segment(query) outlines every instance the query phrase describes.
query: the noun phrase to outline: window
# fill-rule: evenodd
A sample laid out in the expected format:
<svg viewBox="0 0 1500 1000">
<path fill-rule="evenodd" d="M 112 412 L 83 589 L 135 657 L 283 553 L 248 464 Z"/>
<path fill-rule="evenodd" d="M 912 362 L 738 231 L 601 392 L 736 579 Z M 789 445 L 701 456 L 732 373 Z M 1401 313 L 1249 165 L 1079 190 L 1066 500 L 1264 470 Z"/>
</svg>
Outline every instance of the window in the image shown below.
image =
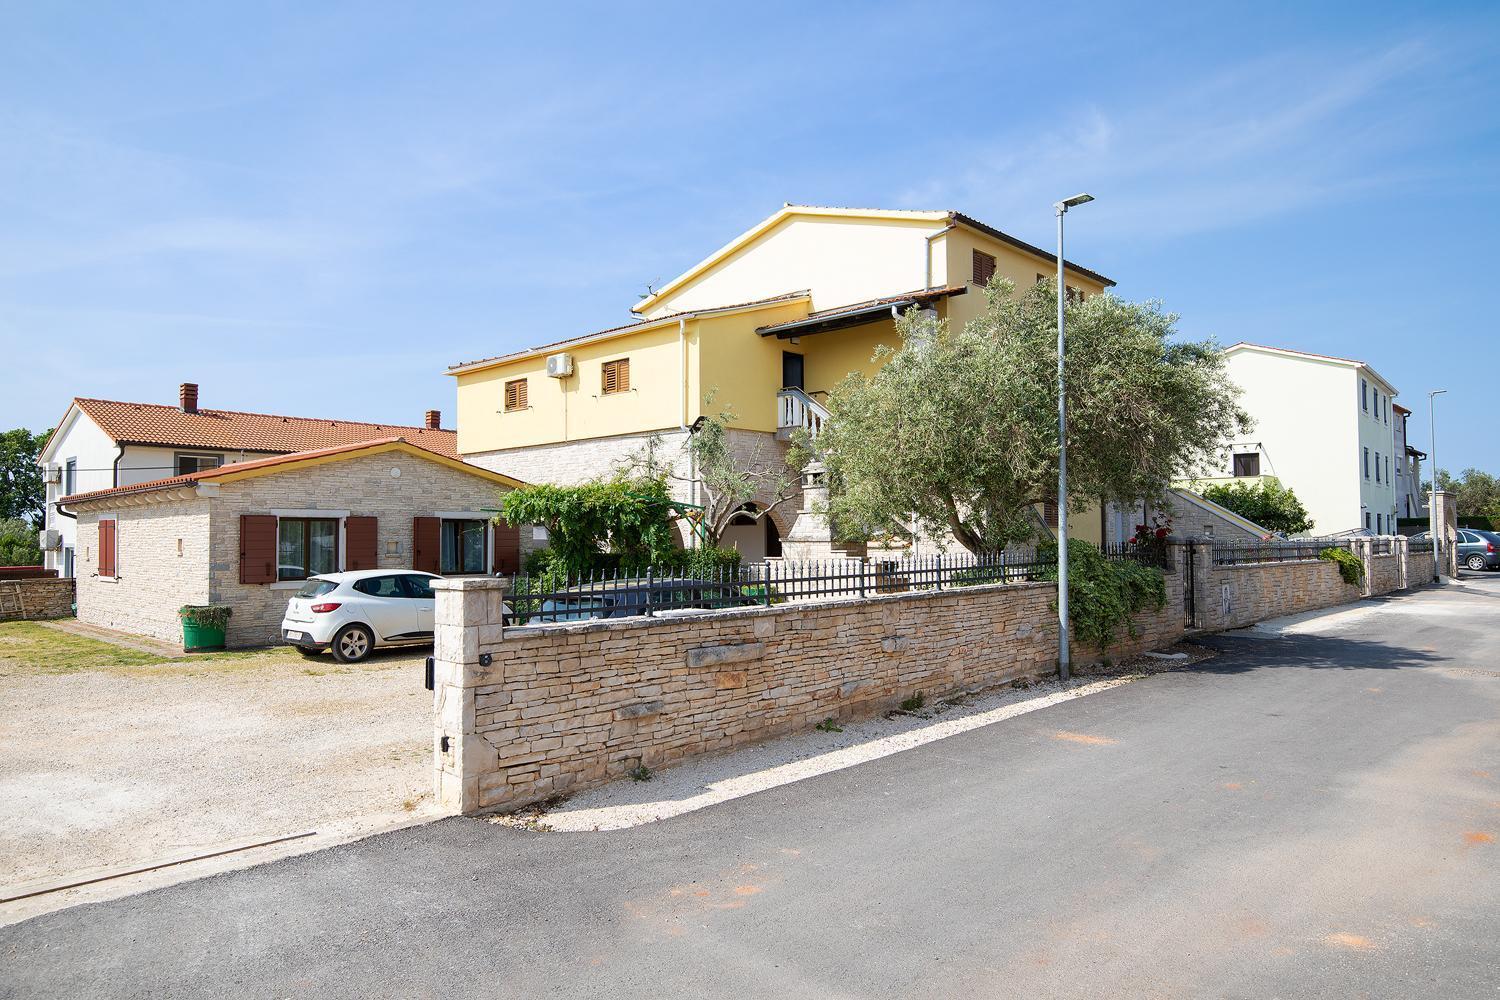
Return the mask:
<svg viewBox="0 0 1500 1000">
<path fill-rule="evenodd" d="M 77 489 L 77 458 L 70 458 L 66 460 L 64 476 L 64 495 L 72 495 L 76 493 Z"/>
<path fill-rule="evenodd" d="M 1238 477 L 1254 477 L 1260 475 L 1260 455 L 1256 453 L 1238 453 L 1233 455 L 1233 476 Z"/>
<path fill-rule="evenodd" d="M 444 574 L 474 574 L 486 572 L 485 559 L 486 521 L 478 519 L 444 519 L 441 524 L 440 549 L 440 572 Z"/>
<path fill-rule="evenodd" d="M 194 454 L 176 453 L 174 460 L 175 470 L 174 475 L 181 476 L 219 467 L 223 464 L 223 456 L 208 454 Z"/>
<path fill-rule="evenodd" d="M 1375 522 L 1377 534 L 1383 533 L 1383 515 L 1378 513 L 1375 516 Z"/>
<path fill-rule="evenodd" d="M 1371 529 L 1371 515 L 1368 511 L 1364 515 L 1364 526 L 1366 530 Z"/>
<path fill-rule="evenodd" d="M 1081 304 L 1085 298 L 1084 292 L 1080 289 L 1070 286 L 1065 286 L 1066 301 L 1070 304 Z"/>
<path fill-rule="evenodd" d="M 63 550 L 63 578 L 73 578 L 75 575 L 75 549 L 71 546 L 66 546 Z"/>
<path fill-rule="evenodd" d="M 279 518 L 278 522 L 277 579 L 281 581 L 303 580 L 311 576 L 338 571 L 339 540 L 339 527 L 337 519 L 301 518 Z"/>
<path fill-rule="evenodd" d="M 434 593 L 432 589 L 432 577 L 409 574 L 402 577 L 407 592 L 407 596 L 414 599 L 434 599 Z"/>
<path fill-rule="evenodd" d="M 1377 451 L 1375 454 L 1375 480 L 1377 483 L 1381 483 L 1381 456 Z"/>
<path fill-rule="evenodd" d="M 1388 425 L 1389 423 L 1390 401 L 1390 397 L 1387 395 L 1383 404 L 1382 417 L 1384 423 Z"/>
<path fill-rule="evenodd" d="M 1362 409 L 1366 412 L 1369 412 L 1368 385 L 1366 379 L 1360 379 Z"/>
<path fill-rule="evenodd" d="M 1367 447 L 1363 449 L 1363 475 L 1366 480 L 1370 480 L 1370 451 Z"/>
<path fill-rule="evenodd" d="M 1387 481 L 1391 482 L 1391 460 L 1389 454 L 1386 458 L 1386 473 Z"/>
<path fill-rule="evenodd" d="M 528 409 L 528 381 L 524 378 L 506 381 L 504 388 L 504 411 L 509 412 Z"/>
<path fill-rule="evenodd" d="M 353 589 L 360 593 L 379 598 L 396 598 L 405 599 L 407 594 L 399 576 L 394 575 L 360 579 L 353 584 Z"/>
<path fill-rule="evenodd" d="M 996 257 L 976 249 L 972 253 L 972 263 L 973 283 L 983 286 L 987 286 L 993 278 L 996 270 Z"/>
<path fill-rule="evenodd" d="M 604 394 L 624 393 L 630 390 L 630 370 L 628 357 L 603 363 L 601 371 L 602 390 Z"/>
</svg>

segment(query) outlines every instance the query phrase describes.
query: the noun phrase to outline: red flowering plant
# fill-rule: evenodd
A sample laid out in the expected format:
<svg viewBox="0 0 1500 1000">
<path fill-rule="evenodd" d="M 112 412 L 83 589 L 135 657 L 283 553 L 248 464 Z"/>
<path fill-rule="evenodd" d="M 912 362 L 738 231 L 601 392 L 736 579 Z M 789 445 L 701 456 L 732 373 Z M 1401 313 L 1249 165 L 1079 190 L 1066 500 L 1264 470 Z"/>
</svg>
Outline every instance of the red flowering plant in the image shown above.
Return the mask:
<svg viewBox="0 0 1500 1000">
<path fill-rule="evenodd" d="M 1136 524 L 1134 537 L 1129 542 L 1144 552 L 1150 552 L 1153 563 L 1164 564 L 1166 549 L 1166 541 L 1171 532 L 1171 518 L 1160 511 L 1152 514 L 1150 523 Z"/>
</svg>

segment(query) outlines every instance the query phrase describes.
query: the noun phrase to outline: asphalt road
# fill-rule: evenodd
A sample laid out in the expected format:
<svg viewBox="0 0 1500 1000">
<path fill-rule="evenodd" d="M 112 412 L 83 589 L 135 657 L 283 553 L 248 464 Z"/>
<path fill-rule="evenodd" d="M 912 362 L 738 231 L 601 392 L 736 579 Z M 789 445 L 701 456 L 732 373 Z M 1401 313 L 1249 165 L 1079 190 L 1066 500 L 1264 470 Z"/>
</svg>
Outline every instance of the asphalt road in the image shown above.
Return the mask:
<svg viewBox="0 0 1500 1000">
<path fill-rule="evenodd" d="M 1221 657 L 903 753 L 632 831 L 546 835 L 460 818 L 122 900 L 67 910 L 0 930 L 0 993 L 6 996 L 339 997 L 601 996 L 734 997 L 1492 997 L 1500 990 L 1500 656 L 1500 576 L 1393 601 L 1337 629 L 1300 637 L 1242 633 L 1212 638 Z"/>
</svg>

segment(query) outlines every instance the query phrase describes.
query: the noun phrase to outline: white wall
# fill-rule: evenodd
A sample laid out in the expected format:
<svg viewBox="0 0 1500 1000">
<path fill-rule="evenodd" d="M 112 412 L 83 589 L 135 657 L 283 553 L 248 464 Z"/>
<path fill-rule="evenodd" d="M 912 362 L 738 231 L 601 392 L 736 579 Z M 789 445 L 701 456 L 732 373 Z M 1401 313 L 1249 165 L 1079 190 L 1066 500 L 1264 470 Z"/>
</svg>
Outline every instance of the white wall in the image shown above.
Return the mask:
<svg viewBox="0 0 1500 1000">
<path fill-rule="evenodd" d="M 77 459 L 77 470 L 74 493 L 108 488 L 114 485 L 114 463 L 118 450 L 113 440 L 96 424 L 79 410 L 70 411 L 44 451 L 43 460 L 64 467 L 69 459 Z M 65 494 L 66 482 L 47 483 L 45 527 L 59 531 L 65 548 L 77 549 L 77 531 L 75 519 L 58 514 L 54 503 Z M 64 552 L 60 549 L 44 552 L 44 565 L 64 575 Z"/>
<path fill-rule="evenodd" d="M 1242 439 L 1261 442 L 1265 453 L 1261 473 L 1273 475 L 1295 492 L 1314 520 L 1313 534 L 1328 534 L 1362 527 L 1361 505 L 1360 436 L 1365 429 L 1360 422 L 1357 370 L 1336 362 L 1241 351 L 1227 357 L 1228 373 L 1242 391 L 1241 404 L 1255 420 L 1255 427 Z"/>
<path fill-rule="evenodd" d="M 1371 518 L 1370 528 L 1377 529 L 1374 514 L 1382 514 L 1382 521 L 1378 526 L 1384 534 L 1394 533 L 1394 526 L 1383 521 L 1397 511 L 1394 484 L 1389 480 L 1394 476 L 1395 468 L 1393 424 L 1396 418 L 1387 399 L 1388 387 L 1370 380 L 1368 375 L 1360 372 L 1356 377 L 1355 394 L 1358 432 L 1362 459 L 1363 449 L 1369 447 L 1371 455 L 1370 477 L 1365 480 L 1361 463 L 1360 498 Z M 1362 378 L 1368 380 L 1369 408 L 1368 412 L 1359 406 L 1358 380 Z M 1380 467 L 1377 481 L 1375 467 L 1377 454 Z M 1381 399 L 1377 405 L 1376 392 Z"/>
</svg>

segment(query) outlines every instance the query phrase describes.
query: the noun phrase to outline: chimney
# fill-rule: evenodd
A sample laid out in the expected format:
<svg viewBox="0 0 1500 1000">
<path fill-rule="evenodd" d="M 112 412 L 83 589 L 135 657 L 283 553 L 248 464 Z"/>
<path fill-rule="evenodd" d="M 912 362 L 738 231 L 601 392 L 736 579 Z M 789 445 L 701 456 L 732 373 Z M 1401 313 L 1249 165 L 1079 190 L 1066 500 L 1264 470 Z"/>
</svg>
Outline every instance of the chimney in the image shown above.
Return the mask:
<svg viewBox="0 0 1500 1000">
<path fill-rule="evenodd" d="M 194 414 L 198 412 L 198 384 L 185 382 L 179 385 L 179 409 L 185 413 Z"/>
<path fill-rule="evenodd" d="M 441 429 L 441 412 L 438 410 L 427 410 L 425 413 L 425 419 L 424 424 L 427 429 Z"/>
</svg>

